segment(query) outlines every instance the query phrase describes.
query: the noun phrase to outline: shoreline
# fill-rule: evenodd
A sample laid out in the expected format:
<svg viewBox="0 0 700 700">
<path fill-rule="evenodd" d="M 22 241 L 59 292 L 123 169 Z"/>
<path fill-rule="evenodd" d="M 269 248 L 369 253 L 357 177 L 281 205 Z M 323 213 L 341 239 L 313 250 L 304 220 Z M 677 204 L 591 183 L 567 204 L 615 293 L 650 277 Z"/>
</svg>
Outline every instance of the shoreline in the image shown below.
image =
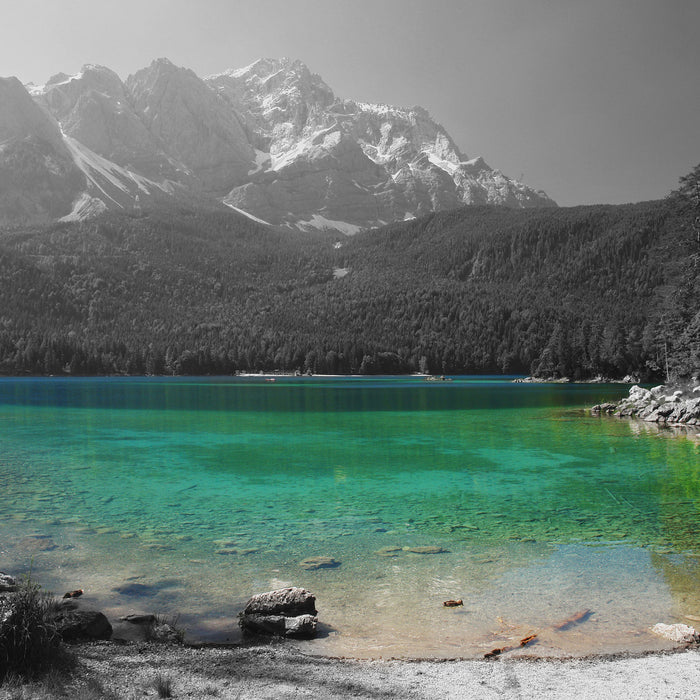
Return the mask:
<svg viewBox="0 0 700 700">
<path fill-rule="evenodd" d="M 555 699 L 615 697 L 620 699 L 689 697 L 700 682 L 700 652 L 697 648 L 636 655 L 622 654 L 571 659 L 501 658 L 494 660 L 361 660 L 311 656 L 290 648 L 284 644 L 231 648 L 101 643 L 76 644 L 70 648 L 75 658 L 73 669 L 59 682 L 63 684 L 62 695 L 53 692 L 47 697 L 89 697 L 124 698 L 141 696 L 158 697 L 157 684 L 168 683 L 174 697 L 239 699 L 316 698 L 486 698 L 535 696 Z M 21 698 L 43 700 L 48 696 L 41 681 L 23 684 Z M 0 686 L 0 699 L 17 697 L 16 686 Z"/>
<path fill-rule="evenodd" d="M 613 417 L 619 419 L 627 419 L 642 427 L 655 427 L 659 430 L 668 429 L 684 434 L 690 439 L 697 440 L 700 436 L 700 384 L 697 377 L 688 382 L 660 385 L 647 389 L 635 384 L 629 390 L 628 396 L 615 403 L 601 403 L 590 408 L 590 414 L 595 417 Z"/>
<path fill-rule="evenodd" d="M 70 373 L 52 374 L 33 374 L 29 373 L 15 374 L 0 372 L 0 379 L 153 379 L 205 379 L 224 378 L 228 379 L 243 378 L 295 378 L 299 379 L 310 378 L 352 379 L 357 378 L 411 378 L 432 381 L 457 378 L 464 379 L 472 378 L 500 380 L 519 383 L 588 384 L 632 384 L 639 383 L 638 379 L 633 377 L 615 378 L 597 376 L 585 379 L 573 379 L 566 377 L 549 377 L 545 378 L 514 374 L 481 374 L 477 373 L 427 374 L 421 373 L 371 374 L 352 373 L 348 374 L 298 373 L 291 371 L 276 370 L 262 371 L 240 372 L 229 374 L 129 374 L 125 373 L 103 374 L 74 374 Z"/>
<path fill-rule="evenodd" d="M 694 630 L 700 619 L 694 615 L 674 614 L 659 618 L 656 624 L 627 630 L 625 637 L 612 642 L 596 628 L 596 612 L 588 609 L 547 624 L 512 620 L 507 623 L 497 616 L 489 633 L 479 639 L 464 638 L 461 643 L 447 642 L 438 650 L 435 646 L 410 647 L 411 637 L 400 638 L 405 644 L 357 645 L 351 633 L 344 644 L 332 639 L 338 630 L 325 614 L 318 615 L 318 632 L 309 637 L 284 638 L 275 633 L 246 632 L 239 622 L 244 606 L 233 606 L 228 616 L 221 618 L 221 630 L 228 629 L 226 638 L 201 636 L 188 629 L 188 615 L 182 612 L 165 612 L 160 608 L 132 600 L 126 605 L 115 605 L 114 595 L 103 596 L 77 589 L 62 596 L 39 585 L 59 605 L 70 604 L 69 609 L 77 610 L 78 618 L 85 621 L 76 639 L 94 643 L 99 641 L 116 646 L 155 641 L 170 643 L 176 638 L 179 645 L 192 649 L 246 650 L 260 648 L 285 650 L 313 658 L 357 662 L 390 661 L 412 663 L 478 662 L 488 658 L 550 661 L 604 659 L 671 653 L 700 645 L 700 635 Z M 11 595 L 22 575 L 0 573 L 0 599 Z M 96 616 L 103 619 L 98 632 L 91 625 Z M 672 628 L 684 628 L 682 636 L 670 634 Z M 668 628 L 660 631 L 655 626 Z"/>
<path fill-rule="evenodd" d="M 501 662 L 526 663 L 552 663 L 607 662 L 625 659 L 638 659 L 659 656 L 663 657 L 692 652 L 697 652 L 700 661 L 700 642 L 681 642 L 664 649 L 650 649 L 624 650 L 609 652 L 587 652 L 580 655 L 569 653 L 558 656 L 534 653 L 535 647 L 514 648 L 493 658 L 486 658 L 482 655 L 476 656 L 448 656 L 442 657 L 420 656 L 387 656 L 365 657 L 321 653 L 315 653 L 299 646 L 298 640 L 272 637 L 268 638 L 258 637 L 246 642 L 207 642 L 185 641 L 176 648 L 200 650 L 237 650 L 242 652 L 251 651 L 269 650 L 283 654 L 298 654 L 308 658 L 336 662 L 365 664 L 370 665 L 376 663 L 391 663 L 411 665 L 418 664 L 477 664 L 482 663 L 497 664 Z M 120 646 L 139 645 L 137 641 L 109 640 L 98 642 L 88 640 L 71 645 L 77 647 L 99 644 Z M 166 645 L 155 642 L 150 645 L 157 648 L 165 649 Z M 307 646 L 312 646 L 314 640 L 309 640 Z"/>
</svg>

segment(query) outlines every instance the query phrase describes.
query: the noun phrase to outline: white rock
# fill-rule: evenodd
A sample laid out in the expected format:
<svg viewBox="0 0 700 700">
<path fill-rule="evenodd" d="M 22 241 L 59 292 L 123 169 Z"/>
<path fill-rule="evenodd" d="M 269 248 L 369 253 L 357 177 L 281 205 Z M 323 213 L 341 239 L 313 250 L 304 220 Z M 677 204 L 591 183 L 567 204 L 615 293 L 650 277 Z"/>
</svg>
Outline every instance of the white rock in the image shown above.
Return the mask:
<svg viewBox="0 0 700 700">
<path fill-rule="evenodd" d="M 657 623 L 650 629 L 653 633 L 677 643 L 689 643 L 696 640 L 697 634 L 694 628 L 681 623 L 678 623 L 670 625 L 662 623 Z"/>
<path fill-rule="evenodd" d="M 629 393 L 629 401 L 642 401 L 646 402 L 652 399 L 652 391 L 650 391 L 637 385 L 635 385 L 630 388 Z"/>
</svg>

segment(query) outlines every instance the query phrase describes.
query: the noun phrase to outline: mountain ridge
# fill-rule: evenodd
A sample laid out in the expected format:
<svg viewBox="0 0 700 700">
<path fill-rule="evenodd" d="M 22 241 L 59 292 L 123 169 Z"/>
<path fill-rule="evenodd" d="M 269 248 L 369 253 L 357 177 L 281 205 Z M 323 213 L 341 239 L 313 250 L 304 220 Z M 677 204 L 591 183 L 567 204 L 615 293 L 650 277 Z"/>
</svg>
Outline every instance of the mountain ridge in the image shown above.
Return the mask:
<svg viewBox="0 0 700 700">
<path fill-rule="evenodd" d="M 29 95 L 38 109 L 27 121 L 42 131 L 40 115 L 54 123 L 54 150 L 70 157 L 64 169 L 85 175 L 84 187 L 65 187 L 53 207 L 17 206 L 1 219 L 40 223 L 69 216 L 79 218 L 104 209 L 129 210 L 186 197 L 210 207 L 233 209 L 262 223 L 305 230 L 329 228 L 349 233 L 468 204 L 496 204 L 519 208 L 556 205 L 551 199 L 490 167 L 483 158 L 468 158 L 441 125 L 422 107 L 403 108 L 342 99 L 301 61 L 291 59 L 260 59 L 243 68 L 231 69 L 204 78 L 161 57 L 123 81 L 112 69 L 87 63 L 77 75 L 56 74 L 44 86 L 28 85 L 22 98 L 13 91 L 13 102 L 22 103 L 26 112 Z M 98 184 L 86 171 L 85 162 L 102 177 Z M 0 135 L 5 120 L 0 110 Z"/>
</svg>

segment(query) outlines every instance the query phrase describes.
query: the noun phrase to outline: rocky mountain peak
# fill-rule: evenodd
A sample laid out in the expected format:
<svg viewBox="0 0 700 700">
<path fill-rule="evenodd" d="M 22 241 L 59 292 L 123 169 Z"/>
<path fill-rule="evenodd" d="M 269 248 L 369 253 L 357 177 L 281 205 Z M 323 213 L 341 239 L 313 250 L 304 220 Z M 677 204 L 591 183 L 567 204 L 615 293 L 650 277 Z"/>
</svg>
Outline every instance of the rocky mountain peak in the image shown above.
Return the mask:
<svg viewBox="0 0 700 700">
<path fill-rule="evenodd" d="M 348 233 L 465 204 L 492 203 L 515 207 L 555 206 L 544 193 L 536 191 L 492 168 L 481 158 L 468 158 L 439 123 L 421 106 L 405 108 L 343 100 L 301 61 L 288 58 L 263 58 L 241 69 L 231 69 L 204 79 L 162 57 L 123 81 L 105 66 L 86 64 L 77 75 L 57 73 L 44 86 L 29 86 L 30 94 L 15 78 L 0 82 L 0 154 L 8 152 L 6 142 L 27 139 L 50 144 L 51 154 L 42 167 L 41 150 L 31 152 L 33 175 L 49 167 L 72 174 L 72 184 L 60 195 L 63 207 L 69 192 L 74 200 L 66 215 L 78 217 L 106 208 L 128 208 L 152 195 L 162 201 L 177 192 L 180 199 L 186 192 L 197 201 L 216 200 L 255 219 L 278 225 L 303 228 L 331 228 Z M 55 185 L 57 177 L 46 170 L 46 179 Z"/>
<path fill-rule="evenodd" d="M 100 94 L 109 99 L 118 100 L 125 100 L 125 87 L 117 74 L 108 68 L 92 64 L 85 64 L 79 73 L 71 76 L 61 73 L 54 76 L 41 88 L 34 87 L 33 92 L 35 98 L 43 104 L 59 122 L 63 122 L 70 114 L 82 97 L 92 92 Z"/>
<path fill-rule="evenodd" d="M 0 78 L 0 223 L 12 223 L 55 219 L 69 211 L 74 198 L 84 183 L 83 179 L 70 154 L 57 123 L 43 108 L 34 101 L 29 93 L 17 78 Z"/>
<path fill-rule="evenodd" d="M 178 67 L 166 59 L 158 59 L 146 68 L 129 77 L 126 84 L 134 109 L 164 152 L 184 166 L 184 172 L 197 178 L 205 189 L 223 193 L 243 180 L 255 161 L 252 147 L 239 118 L 213 90 L 191 70 Z"/>
<path fill-rule="evenodd" d="M 313 74 L 303 62 L 286 58 L 278 59 L 264 58 L 242 69 L 229 71 L 207 78 L 207 83 L 244 117 L 249 130 L 266 140 L 271 138 L 276 127 L 285 133 L 285 138 L 298 138 L 304 130 L 311 116 L 314 127 L 319 125 L 319 120 L 314 118 L 337 101 L 333 92 L 318 75 Z M 327 121 L 321 118 L 320 123 Z"/>
<path fill-rule="evenodd" d="M 55 145 L 60 143 L 60 132 L 56 124 L 34 101 L 26 89 L 16 77 L 0 78 L 0 143 L 7 142 L 12 139 L 32 138 L 46 141 Z"/>
<path fill-rule="evenodd" d="M 56 84 L 64 82 L 70 79 L 71 76 L 63 72 L 59 72 L 49 78 L 46 83 L 47 86 Z"/>
<path fill-rule="evenodd" d="M 141 91 L 148 86 L 155 86 L 164 81 L 171 80 L 177 80 L 181 83 L 186 83 L 187 81 L 196 82 L 201 80 L 192 70 L 184 67 L 179 67 L 167 58 L 162 57 L 153 60 L 149 66 L 141 69 L 134 74 L 129 76 L 126 81 L 129 90 L 134 91 Z"/>
</svg>

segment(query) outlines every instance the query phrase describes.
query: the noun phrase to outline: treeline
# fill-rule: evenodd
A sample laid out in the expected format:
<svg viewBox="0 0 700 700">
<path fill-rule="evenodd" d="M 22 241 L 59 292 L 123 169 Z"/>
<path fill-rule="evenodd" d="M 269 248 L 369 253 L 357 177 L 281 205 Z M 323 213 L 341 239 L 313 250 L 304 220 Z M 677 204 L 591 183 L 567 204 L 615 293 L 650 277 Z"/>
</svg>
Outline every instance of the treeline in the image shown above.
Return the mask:
<svg viewBox="0 0 700 700">
<path fill-rule="evenodd" d="M 93 221 L 58 224 L 42 228 L 18 228 L 0 233 L 0 372 L 7 374 L 229 374 L 239 371 L 277 370 L 322 373 L 517 373 L 575 377 L 635 375 L 648 380 L 691 373 L 700 367 L 698 336 L 700 291 L 695 263 L 694 207 L 687 199 L 673 199 L 635 205 L 516 211 L 491 207 L 469 207 L 345 238 L 328 234 L 271 230 L 246 219 L 215 212 L 154 212 L 138 216 L 107 215 Z"/>
</svg>

